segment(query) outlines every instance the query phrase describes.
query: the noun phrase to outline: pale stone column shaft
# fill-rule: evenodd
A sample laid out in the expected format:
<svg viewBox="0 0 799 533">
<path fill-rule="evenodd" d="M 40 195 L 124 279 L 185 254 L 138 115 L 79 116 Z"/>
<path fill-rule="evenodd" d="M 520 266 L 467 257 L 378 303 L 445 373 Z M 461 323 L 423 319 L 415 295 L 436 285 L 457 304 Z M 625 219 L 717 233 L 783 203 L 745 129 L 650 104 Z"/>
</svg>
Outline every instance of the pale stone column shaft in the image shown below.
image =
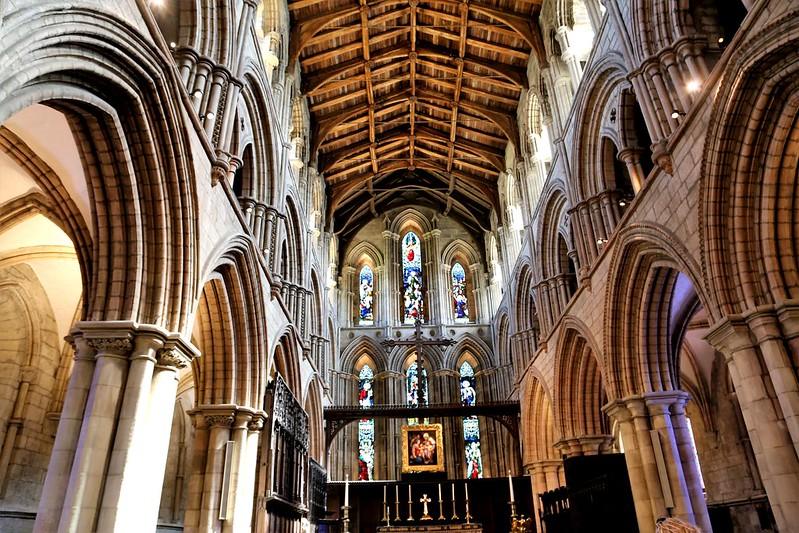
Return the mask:
<svg viewBox="0 0 799 533">
<path fill-rule="evenodd" d="M 145 525 L 140 521 L 144 515 L 141 511 L 141 491 L 145 476 L 153 476 L 149 469 L 149 454 L 147 448 L 151 441 L 150 427 L 147 418 L 153 374 L 155 367 L 155 351 L 163 346 L 163 341 L 147 335 L 141 335 L 136 338 L 130 361 L 121 408 L 117 424 L 116 435 L 108 467 L 105 476 L 105 484 L 97 528 L 101 531 L 116 531 L 131 527 L 144 529 Z M 173 397 L 170 406 L 175 402 Z"/>
<path fill-rule="evenodd" d="M 59 533 L 93 530 L 105 474 L 105 467 L 111 447 L 128 367 L 127 355 L 131 347 L 129 338 L 93 339 L 89 341 L 97 351 L 95 368 L 75 456 L 58 529 Z"/>
<path fill-rule="evenodd" d="M 61 514 L 80 434 L 84 411 L 92 382 L 95 364 L 94 349 L 90 347 L 83 337 L 77 336 L 73 339 L 76 355 L 66 392 L 56 435 L 40 500 L 33 533 L 51 533 L 57 529 Z"/>
<path fill-rule="evenodd" d="M 230 427 L 233 423 L 233 415 L 221 415 L 209 415 L 206 423 L 210 426 L 207 453 L 206 466 L 203 485 L 202 505 L 200 514 L 199 531 L 219 531 L 219 519 L 224 469 L 226 443 L 230 438 Z"/>
<path fill-rule="evenodd" d="M 184 518 L 184 533 L 198 533 L 199 527 L 203 493 L 205 466 L 208 453 L 208 444 L 209 432 L 204 415 L 199 410 L 191 413 L 195 430 L 192 451 L 187 492 L 187 497 Z"/>
<path fill-rule="evenodd" d="M 142 514 L 140 521 L 142 525 L 141 531 L 153 531 L 157 525 L 164 474 L 168 458 L 171 430 L 178 384 L 178 375 L 175 367 L 166 365 L 159 361 L 153 375 L 147 419 L 148 419 L 150 445 L 144 463 L 140 463 L 142 481 L 139 487 L 139 495 L 143 501 L 137 506 L 135 502 L 131 504 L 126 502 L 121 505 L 129 505 L 133 511 Z"/>
</svg>

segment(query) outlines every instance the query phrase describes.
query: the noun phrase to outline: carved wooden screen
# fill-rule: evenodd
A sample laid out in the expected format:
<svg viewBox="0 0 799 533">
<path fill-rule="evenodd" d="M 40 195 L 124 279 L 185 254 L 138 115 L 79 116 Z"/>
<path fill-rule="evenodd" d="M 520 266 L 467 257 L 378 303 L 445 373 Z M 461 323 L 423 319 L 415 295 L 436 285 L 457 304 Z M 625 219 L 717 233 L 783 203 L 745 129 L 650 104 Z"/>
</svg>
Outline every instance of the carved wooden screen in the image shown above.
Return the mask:
<svg viewBox="0 0 799 533">
<path fill-rule="evenodd" d="M 309 519 L 311 523 L 316 523 L 325 517 L 327 490 L 327 474 L 325 469 L 311 458 L 309 472 Z"/>
<path fill-rule="evenodd" d="M 273 382 L 272 466 L 272 496 L 280 498 L 285 502 L 301 506 L 303 502 L 303 483 L 307 475 L 309 440 L 309 419 L 307 414 L 295 398 L 280 375 Z"/>
</svg>

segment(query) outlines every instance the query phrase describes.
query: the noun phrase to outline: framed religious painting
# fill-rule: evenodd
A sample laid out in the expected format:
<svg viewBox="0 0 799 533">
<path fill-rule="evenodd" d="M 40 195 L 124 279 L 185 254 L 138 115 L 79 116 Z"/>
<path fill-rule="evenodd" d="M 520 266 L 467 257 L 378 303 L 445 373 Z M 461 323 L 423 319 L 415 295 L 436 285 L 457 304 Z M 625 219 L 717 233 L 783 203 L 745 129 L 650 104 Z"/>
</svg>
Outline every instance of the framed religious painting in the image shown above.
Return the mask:
<svg viewBox="0 0 799 533">
<path fill-rule="evenodd" d="M 402 438 L 403 456 L 402 473 L 419 472 L 441 472 L 445 471 L 444 464 L 443 426 L 439 424 L 425 424 L 423 425 L 406 425 L 402 427 Z"/>
</svg>

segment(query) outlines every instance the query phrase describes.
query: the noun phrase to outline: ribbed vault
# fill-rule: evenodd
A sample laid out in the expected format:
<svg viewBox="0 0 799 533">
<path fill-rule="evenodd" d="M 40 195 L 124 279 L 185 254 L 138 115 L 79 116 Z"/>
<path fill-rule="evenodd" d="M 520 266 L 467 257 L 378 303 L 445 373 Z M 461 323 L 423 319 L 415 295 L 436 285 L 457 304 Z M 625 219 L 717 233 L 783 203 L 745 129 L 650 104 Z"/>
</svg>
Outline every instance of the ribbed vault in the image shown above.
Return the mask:
<svg viewBox="0 0 799 533">
<path fill-rule="evenodd" d="M 289 53 L 291 62 L 301 61 L 304 93 L 314 121 L 310 156 L 325 178 L 329 195 L 329 220 L 333 230 L 346 236 L 362 223 L 395 205 L 428 204 L 447 214 L 454 214 L 475 231 L 486 229 L 490 209 L 498 208 L 497 175 L 504 170 L 506 143 L 520 144 L 515 110 L 526 84 L 526 64 L 533 50 L 544 63 L 543 47 L 537 20 L 541 0 L 381 0 L 290 0 L 293 29 Z"/>
</svg>

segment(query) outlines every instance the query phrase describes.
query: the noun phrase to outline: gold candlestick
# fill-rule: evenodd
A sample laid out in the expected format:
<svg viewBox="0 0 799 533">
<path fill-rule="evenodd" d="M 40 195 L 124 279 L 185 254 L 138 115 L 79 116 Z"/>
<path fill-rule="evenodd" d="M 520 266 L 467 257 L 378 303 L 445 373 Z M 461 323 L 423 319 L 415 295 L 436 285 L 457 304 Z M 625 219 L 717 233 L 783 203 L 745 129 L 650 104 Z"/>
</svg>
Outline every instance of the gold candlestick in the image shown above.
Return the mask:
<svg viewBox="0 0 799 533">
<path fill-rule="evenodd" d="M 350 533 L 349 530 L 350 521 L 349 516 L 349 511 L 351 507 L 346 505 L 341 508 L 343 516 L 343 521 L 342 519 L 344 533 Z"/>
<path fill-rule="evenodd" d="M 440 511 L 439 515 L 438 520 L 442 521 L 446 520 L 446 519 L 443 512 L 443 500 L 441 499 L 439 499 L 439 507 Z"/>
<path fill-rule="evenodd" d="M 469 499 L 467 498 L 465 502 L 465 516 L 466 524 L 471 524 L 472 515 L 470 513 Z"/>
</svg>

